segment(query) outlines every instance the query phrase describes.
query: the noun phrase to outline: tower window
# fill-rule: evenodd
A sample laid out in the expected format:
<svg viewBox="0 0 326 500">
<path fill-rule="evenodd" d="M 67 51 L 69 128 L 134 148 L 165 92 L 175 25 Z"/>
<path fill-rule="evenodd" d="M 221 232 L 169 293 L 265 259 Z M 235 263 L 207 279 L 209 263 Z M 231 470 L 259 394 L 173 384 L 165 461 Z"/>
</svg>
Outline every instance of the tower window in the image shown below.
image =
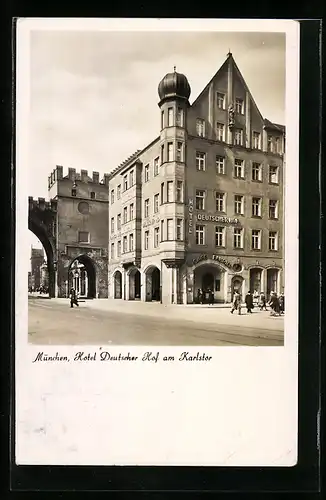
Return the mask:
<svg viewBox="0 0 326 500">
<path fill-rule="evenodd" d="M 171 107 L 172 108 L 168 108 L 168 127 L 173 126 L 173 108 Z"/>
<path fill-rule="evenodd" d="M 182 127 L 183 125 L 183 109 L 180 107 L 178 107 L 177 110 L 176 121 L 176 125 Z"/>
<path fill-rule="evenodd" d="M 95 192 L 91 191 L 93 192 L 90 192 L 90 195 L 91 199 L 95 199 Z"/>
<path fill-rule="evenodd" d="M 77 193 L 76 189 L 74 187 L 71 191 L 71 196 L 76 197 Z"/>
</svg>

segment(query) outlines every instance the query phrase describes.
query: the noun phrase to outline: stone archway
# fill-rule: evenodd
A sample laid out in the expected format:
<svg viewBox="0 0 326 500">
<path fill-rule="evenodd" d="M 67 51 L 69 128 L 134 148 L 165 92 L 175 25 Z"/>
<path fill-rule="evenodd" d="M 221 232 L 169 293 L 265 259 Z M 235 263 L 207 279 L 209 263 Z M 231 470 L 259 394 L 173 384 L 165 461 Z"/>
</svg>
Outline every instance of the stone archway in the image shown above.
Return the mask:
<svg viewBox="0 0 326 500">
<path fill-rule="evenodd" d="M 272 291 L 279 293 L 280 268 L 268 268 L 267 271 L 267 297 L 269 297 Z"/>
<path fill-rule="evenodd" d="M 129 300 L 139 300 L 141 297 L 141 275 L 139 269 L 135 268 L 134 268 L 130 270 L 129 275 Z"/>
<path fill-rule="evenodd" d="M 80 298 L 86 298 L 91 299 L 96 298 L 96 271 L 95 264 L 89 256 L 85 255 L 80 255 L 72 261 L 69 267 L 68 276 L 68 292 L 73 287 L 77 292 Z"/>
<path fill-rule="evenodd" d="M 29 230 L 40 240 L 44 249 L 46 255 L 48 274 L 49 297 L 55 297 L 55 270 L 54 247 L 54 243 L 50 239 L 46 231 L 42 226 L 37 224 L 34 220 L 29 217 L 29 221 L 28 226 Z"/>
<path fill-rule="evenodd" d="M 249 289 L 251 293 L 254 293 L 256 290 L 258 293 L 263 292 L 262 285 L 262 277 L 263 269 L 259 267 L 251 267 L 249 270 Z"/>
<path fill-rule="evenodd" d="M 122 273 L 118 270 L 114 273 L 113 277 L 114 283 L 114 298 L 117 299 L 122 299 Z"/>
<path fill-rule="evenodd" d="M 213 292 L 214 298 L 214 302 L 219 303 L 224 303 L 226 300 L 226 295 L 225 288 L 227 277 L 226 270 L 216 262 L 212 261 L 213 262 L 206 262 L 196 265 L 193 272 L 193 282 L 195 302 L 199 301 L 198 300 L 199 289 L 204 297 L 202 299 L 204 303 L 209 301 L 209 291 Z"/>
<path fill-rule="evenodd" d="M 145 301 L 161 301 L 161 275 L 160 271 L 156 265 L 152 265 L 147 268 L 145 272 L 146 284 L 146 296 Z"/>
</svg>

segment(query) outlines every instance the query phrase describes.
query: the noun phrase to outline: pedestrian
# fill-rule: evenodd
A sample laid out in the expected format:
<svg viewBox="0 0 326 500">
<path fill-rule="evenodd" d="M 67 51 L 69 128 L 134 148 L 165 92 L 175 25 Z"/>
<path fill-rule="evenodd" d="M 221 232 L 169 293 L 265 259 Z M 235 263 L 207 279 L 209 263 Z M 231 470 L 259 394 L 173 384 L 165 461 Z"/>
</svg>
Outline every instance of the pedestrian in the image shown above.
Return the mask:
<svg viewBox="0 0 326 500">
<path fill-rule="evenodd" d="M 272 291 L 271 294 L 269 304 L 272 310 L 271 313 L 272 316 L 280 315 L 280 307 L 279 300 L 276 294 L 276 292 Z"/>
<path fill-rule="evenodd" d="M 209 305 L 213 305 L 214 303 L 214 294 L 212 290 L 210 288 L 208 291 L 209 303 L 208 301 Z"/>
<path fill-rule="evenodd" d="M 79 307 L 77 295 L 76 290 L 73 288 L 71 288 L 70 293 L 70 306 L 72 309 L 74 304 Z"/>
<path fill-rule="evenodd" d="M 232 307 L 230 312 L 233 314 L 234 310 L 238 310 L 238 314 L 241 314 L 241 304 L 240 295 L 237 290 L 236 292 L 235 290 L 233 298 Z"/>
<path fill-rule="evenodd" d="M 285 306 L 285 302 L 284 295 L 282 292 L 279 297 L 280 314 L 284 314 Z"/>
<path fill-rule="evenodd" d="M 267 311 L 266 302 L 266 298 L 264 293 L 262 291 L 260 295 L 260 300 L 259 304 L 261 312 L 264 308 L 265 311 Z"/>
<path fill-rule="evenodd" d="M 245 301 L 247 309 L 247 313 L 252 313 L 253 305 L 253 296 L 252 296 L 250 291 L 248 291 L 245 298 Z"/>
<path fill-rule="evenodd" d="M 254 290 L 253 297 L 253 301 L 255 306 L 258 306 L 259 304 L 259 294 L 257 290 Z"/>
</svg>

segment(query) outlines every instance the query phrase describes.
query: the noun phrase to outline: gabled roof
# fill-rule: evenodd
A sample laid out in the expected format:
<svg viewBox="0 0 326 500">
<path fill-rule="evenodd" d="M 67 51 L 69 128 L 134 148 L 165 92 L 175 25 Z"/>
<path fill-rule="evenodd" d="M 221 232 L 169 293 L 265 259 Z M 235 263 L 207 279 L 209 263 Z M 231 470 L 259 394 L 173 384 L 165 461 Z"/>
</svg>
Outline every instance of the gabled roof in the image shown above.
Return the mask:
<svg viewBox="0 0 326 500">
<path fill-rule="evenodd" d="M 229 64 L 232 65 L 237 75 L 245 89 L 247 91 L 254 106 L 261 119 L 266 127 L 275 129 L 280 131 L 284 133 L 286 128 L 283 125 L 275 124 L 266 119 L 264 119 L 250 91 L 236 63 L 231 53 L 229 53 L 226 60 L 214 75 L 202 91 L 194 101 L 191 105 L 191 107 L 194 106 L 201 97 L 208 89 L 212 82 Z"/>
</svg>

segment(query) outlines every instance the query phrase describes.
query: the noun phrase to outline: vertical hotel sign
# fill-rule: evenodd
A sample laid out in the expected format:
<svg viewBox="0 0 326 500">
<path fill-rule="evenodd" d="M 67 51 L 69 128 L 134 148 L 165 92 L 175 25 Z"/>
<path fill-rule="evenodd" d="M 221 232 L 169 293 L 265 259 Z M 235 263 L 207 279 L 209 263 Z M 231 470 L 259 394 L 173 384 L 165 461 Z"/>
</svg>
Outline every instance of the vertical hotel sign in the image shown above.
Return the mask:
<svg viewBox="0 0 326 500">
<path fill-rule="evenodd" d="M 193 198 L 189 198 L 188 209 L 188 230 L 189 234 L 192 234 L 193 232 L 193 212 L 194 208 L 193 203 Z"/>
</svg>

